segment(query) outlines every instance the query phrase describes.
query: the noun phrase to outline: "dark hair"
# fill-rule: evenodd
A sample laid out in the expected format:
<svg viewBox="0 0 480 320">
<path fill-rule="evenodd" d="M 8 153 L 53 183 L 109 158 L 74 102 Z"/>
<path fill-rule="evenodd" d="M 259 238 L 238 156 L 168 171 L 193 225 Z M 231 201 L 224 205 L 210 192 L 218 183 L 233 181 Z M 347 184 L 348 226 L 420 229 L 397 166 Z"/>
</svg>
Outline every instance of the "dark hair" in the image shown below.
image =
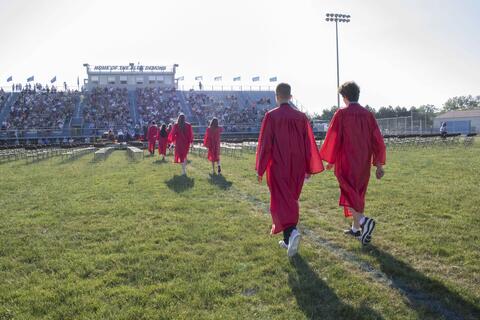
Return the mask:
<svg viewBox="0 0 480 320">
<path fill-rule="evenodd" d="M 338 90 L 339 94 L 346 98 L 351 102 L 358 102 L 360 91 L 360 89 L 358 85 L 353 81 L 349 81 L 344 83 L 340 86 Z"/>
<path fill-rule="evenodd" d="M 182 113 L 180 113 L 177 119 L 177 123 L 182 131 L 183 131 L 183 130 L 185 126 L 185 115 Z"/>
<path fill-rule="evenodd" d="M 152 121 L 151 124 L 154 125 L 156 124 L 155 121 Z"/>
<path fill-rule="evenodd" d="M 167 137 L 168 133 L 167 132 L 167 128 L 166 124 L 162 124 L 160 130 L 160 136 L 163 137 Z"/>
<path fill-rule="evenodd" d="M 291 88 L 289 84 L 285 83 L 281 83 L 277 85 L 276 90 L 276 95 L 280 97 L 289 98 L 291 95 Z"/>
<path fill-rule="evenodd" d="M 209 127 L 212 128 L 218 128 L 219 124 L 218 126 L 218 120 L 215 116 L 211 121 Z"/>
</svg>

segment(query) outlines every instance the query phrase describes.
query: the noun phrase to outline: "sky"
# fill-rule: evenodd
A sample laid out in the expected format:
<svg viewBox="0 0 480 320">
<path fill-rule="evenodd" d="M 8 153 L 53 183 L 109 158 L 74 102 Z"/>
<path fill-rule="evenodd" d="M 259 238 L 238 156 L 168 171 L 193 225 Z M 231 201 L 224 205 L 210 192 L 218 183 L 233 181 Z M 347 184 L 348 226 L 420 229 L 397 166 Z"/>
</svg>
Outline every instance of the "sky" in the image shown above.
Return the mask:
<svg viewBox="0 0 480 320">
<path fill-rule="evenodd" d="M 419 106 L 425 104 L 440 106 L 450 97 L 461 95 L 480 95 L 480 0 L 291 0 L 244 0 L 240 1 L 218 0 L 151 0 L 124 1 L 120 0 L 29 0 L 0 0 L 0 86 L 10 88 L 7 78 L 12 75 L 14 82 L 25 82 L 29 76 L 34 75 L 36 82 L 46 83 L 55 75 L 59 84 L 65 82 L 75 87 L 77 76 L 83 79 L 86 75 L 83 63 L 94 65 L 125 65 L 131 62 L 147 65 L 167 65 L 180 64 L 176 75 L 186 77 L 180 85 L 189 88 L 195 84 L 194 77 L 202 74 L 205 87 L 221 84 L 213 81 L 213 77 L 222 75 L 225 87 L 233 84 L 232 77 L 242 76 L 242 86 L 259 85 L 276 85 L 267 81 L 269 77 L 276 76 L 279 81 L 291 84 L 293 97 L 309 112 L 317 113 L 336 104 L 336 68 L 335 23 L 325 21 L 325 13 L 340 13 L 352 15 L 350 23 L 339 24 L 340 82 L 355 80 L 361 87 L 360 103 L 377 108 L 381 106 Z M 260 82 L 251 83 L 252 76 L 261 76 Z"/>
</svg>

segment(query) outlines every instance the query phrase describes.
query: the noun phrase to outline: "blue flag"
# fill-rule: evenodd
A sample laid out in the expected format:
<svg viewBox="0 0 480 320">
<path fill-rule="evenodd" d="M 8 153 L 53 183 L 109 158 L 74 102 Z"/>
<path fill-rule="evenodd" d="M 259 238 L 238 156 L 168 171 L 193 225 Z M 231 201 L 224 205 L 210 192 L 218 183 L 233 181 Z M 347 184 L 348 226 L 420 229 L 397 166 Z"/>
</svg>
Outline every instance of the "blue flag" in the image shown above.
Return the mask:
<svg viewBox="0 0 480 320">
<path fill-rule="evenodd" d="M 214 76 L 214 81 L 221 81 L 222 80 L 222 76 L 216 76 L 215 78 Z"/>
<path fill-rule="evenodd" d="M 239 75 L 238 77 L 234 77 L 233 80 L 234 81 L 240 81 L 241 79 L 241 78 Z"/>
<path fill-rule="evenodd" d="M 11 76 L 7 78 L 7 82 L 9 82 L 13 80 L 13 77 Z"/>
<path fill-rule="evenodd" d="M 260 80 L 260 77 L 258 76 L 256 76 L 252 78 L 252 81 L 255 82 Z"/>
<path fill-rule="evenodd" d="M 276 82 L 277 81 L 277 77 L 275 76 L 276 77 L 272 77 L 268 80 L 271 82 Z"/>
<path fill-rule="evenodd" d="M 52 83 L 56 82 L 56 76 L 54 76 L 51 80 L 50 82 Z"/>
<path fill-rule="evenodd" d="M 34 80 L 34 76 L 30 76 L 32 77 L 27 78 L 27 82 L 35 81 Z"/>
</svg>

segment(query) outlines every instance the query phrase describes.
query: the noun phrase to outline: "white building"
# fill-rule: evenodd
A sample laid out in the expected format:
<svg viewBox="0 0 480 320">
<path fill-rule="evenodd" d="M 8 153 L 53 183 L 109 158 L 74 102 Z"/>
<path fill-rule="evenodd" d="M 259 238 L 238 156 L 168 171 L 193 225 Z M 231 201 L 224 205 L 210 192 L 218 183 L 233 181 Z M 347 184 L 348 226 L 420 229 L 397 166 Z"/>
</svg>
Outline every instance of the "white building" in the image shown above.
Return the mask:
<svg viewBox="0 0 480 320">
<path fill-rule="evenodd" d="M 171 67 L 162 66 L 138 65 L 131 64 L 127 65 L 103 65 L 91 66 L 87 64 L 83 64 L 86 68 L 88 78 L 84 84 L 87 90 L 96 87 L 115 87 L 126 88 L 133 91 L 135 88 L 152 87 L 161 87 L 170 88 L 176 85 L 175 82 L 175 72 L 178 65 L 175 64 Z"/>
<path fill-rule="evenodd" d="M 480 109 L 475 109 L 473 110 L 449 111 L 442 114 L 438 116 L 434 119 L 434 128 L 439 131 L 442 122 L 447 122 L 447 133 L 458 133 L 467 134 L 473 132 L 480 132 Z"/>
</svg>

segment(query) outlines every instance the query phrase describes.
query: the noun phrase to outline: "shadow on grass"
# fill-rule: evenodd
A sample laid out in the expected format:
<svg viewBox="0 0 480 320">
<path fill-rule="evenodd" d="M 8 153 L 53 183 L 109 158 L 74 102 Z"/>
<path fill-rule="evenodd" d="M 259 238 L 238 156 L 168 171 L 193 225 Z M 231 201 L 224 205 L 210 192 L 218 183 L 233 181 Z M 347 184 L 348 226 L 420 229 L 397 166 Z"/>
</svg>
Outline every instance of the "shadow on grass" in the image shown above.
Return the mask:
<svg viewBox="0 0 480 320">
<path fill-rule="evenodd" d="M 404 262 L 396 258 L 373 245 L 371 245 L 363 249 L 379 261 L 381 271 L 384 273 L 392 280 L 393 286 L 400 289 L 416 311 L 420 316 L 424 316 L 425 308 L 448 319 L 480 319 L 480 307 L 466 300 L 457 293 L 448 288 L 442 283 L 423 274 Z"/>
<path fill-rule="evenodd" d="M 220 174 L 220 175 L 210 173 L 209 176 L 210 176 L 209 183 L 215 185 L 220 188 L 220 189 L 225 190 L 229 189 L 232 185 L 233 184 L 232 182 L 227 180 L 224 176 Z"/>
<path fill-rule="evenodd" d="M 156 160 L 151 163 L 158 165 L 160 165 L 168 163 L 167 159 L 158 159 Z"/>
<path fill-rule="evenodd" d="M 344 303 L 326 283 L 318 277 L 308 264 L 300 255 L 296 255 L 291 259 L 291 263 L 294 267 L 296 272 L 289 275 L 288 281 L 298 305 L 308 319 L 361 319 L 365 318 L 370 319 L 383 319 L 383 317 L 375 311 L 370 308 L 366 305 L 362 305 L 358 309 Z"/>
<path fill-rule="evenodd" d="M 189 177 L 185 175 L 175 175 L 169 180 L 165 181 L 167 187 L 177 193 L 180 193 L 192 188 L 193 188 L 194 184 L 194 179 Z"/>
</svg>

